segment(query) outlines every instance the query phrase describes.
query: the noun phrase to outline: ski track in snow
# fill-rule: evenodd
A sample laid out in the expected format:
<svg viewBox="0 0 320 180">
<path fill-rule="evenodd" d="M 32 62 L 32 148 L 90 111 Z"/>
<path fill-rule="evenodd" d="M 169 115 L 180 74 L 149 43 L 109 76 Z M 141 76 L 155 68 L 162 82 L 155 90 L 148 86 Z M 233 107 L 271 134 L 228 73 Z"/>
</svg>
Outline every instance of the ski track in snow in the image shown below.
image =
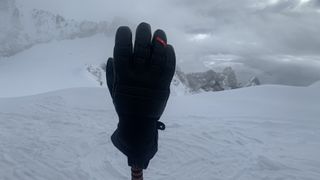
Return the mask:
<svg viewBox="0 0 320 180">
<path fill-rule="evenodd" d="M 145 174 L 145 179 L 163 180 L 167 179 L 228 180 L 255 180 L 260 179 L 317 180 L 320 176 L 320 159 L 318 155 L 320 132 L 319 114 L 310 106 L 308 113 L 318 115 L 307 117 L 302 121 L 297 121 L 294 116 L 300 117 L 298 112 L 286 118 L 278 118 L 278 115 L 265 114 L 255 110 L 257 103 L 245 104 L 252 112 L 237 114 L 232 107 L 227 115 L 219 110 L 229 108 L 224 102 L 225 95 L 231 98 L 238 96 L 244 92 L 257 90 L 257 94 L 262 96 L 257 87 L 225 93 L 217 93 L 180 97 L 171 97 L 167 109 L 162 119 L 167 125 L 167 130 L 160 132 L 159 143 L 159 150 Z M 113 147 L 110 137 L 116 126 L 117 117 L 106 89 L 98 88 L 78 88 L 25 97 L 0 99 L 0 179 L 7 180 L 76 180 L 129 179 L 129 170 L 125 157 Z M 221 107 L 207 112 L 205 107 L 210 106 L 217 98 L 221 100 Z M 273 87 L 265 87 L 267 94 Z M 319 97 L 314 102 L 319 105 Z M 240 101 L 234 106 L 242 106 Z M 188 105 L 193 106 L 193 110 L 188 109 Z M 315 94 L 309 93 L 304 96 L 311 96 Z M 266 107 L 272 110 L 274 107 Z M 267 98 L 272 99 L 273 95 Z"/>
</svg>

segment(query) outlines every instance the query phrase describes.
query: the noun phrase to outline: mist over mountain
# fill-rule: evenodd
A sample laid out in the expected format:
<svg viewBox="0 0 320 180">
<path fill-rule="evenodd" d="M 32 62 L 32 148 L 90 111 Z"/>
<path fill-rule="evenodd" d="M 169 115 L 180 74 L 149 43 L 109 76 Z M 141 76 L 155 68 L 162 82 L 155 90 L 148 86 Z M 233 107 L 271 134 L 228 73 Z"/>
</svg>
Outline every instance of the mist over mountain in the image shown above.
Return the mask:
<svg viewBox="0 0 320 180">
<path fill-rule="evenodd" d="M 51 1 L 47 0 L 0 0 L 0 56 L 6 57 L 11 56 L 40 43 L 47 43 L 52 41 L 88 37 L 98 34 L 104 34 L 111 37 L 115 34 L 116 28 L 121 25 L 129 25 L 133 31 L 139 22 L 145 21 L 151 24 L 153 28 L 162 28 L 166 31 L 170 43 L 174 45 L 176 51 L 178 64 L 185 73 L 205 72 L 211 70 L 219 72 L 226 67 L 232 67 L 240 83 L 244 84 L 252 77 L 258 77 L 262 84 L 280 84 L 298 86 L 307 86 L 320 80 L 320 40 L 318 35 L 320 12 L 319 0 L 295 0 L 291 1 L 277 0 L 256 1 L 252 0 L 240 0 L 236 2 L 230 0 L 196 1 L 167 0 L 161 1 L 151 1 L 143 0 L 136 2 L 130 2 L 123 0 L 116 1 L 86 0 L 79 2 L 75 0 L 66 1 L 62 0 Z M 171 13 L 163 13 L 164 10 Z"/>
</svg>

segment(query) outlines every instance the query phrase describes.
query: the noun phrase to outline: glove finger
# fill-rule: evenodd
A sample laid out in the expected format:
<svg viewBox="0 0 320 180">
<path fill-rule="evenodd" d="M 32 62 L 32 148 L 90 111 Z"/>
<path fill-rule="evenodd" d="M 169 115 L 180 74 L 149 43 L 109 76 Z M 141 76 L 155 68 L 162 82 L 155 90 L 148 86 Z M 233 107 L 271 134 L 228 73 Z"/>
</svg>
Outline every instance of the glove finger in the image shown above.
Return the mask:
<svg viewBox="0 0 320 180">
<path fill-rule="evenodd" d="M 107 62 L 106 71 L 106 76 L 107 84 L 111 97 L 113 96 L 113 90 L 114 76 L 114 72 L 113 65 L 114 61 L 113 58 L 109 58 Z"/>
<path fill-rule="evenodd" d="M 155 31 L 152 42 L 152 50 L 151 65 L 152 69 L 159 70 L 159 71 L 162 69 L 166 62 L 166 54 L 167 40 L 165 32 L 162 30 L 159 30 Z"/>
<path fill-rule="evenodd" d="M 170 83 L 172 79 L 175 72 L 176 64 L 176 58 L 174 49 L 172 45 L 167 45 L 166 50 L 167 61 L 166 61 L 164 73 L 167 81 L 170 86 Z"/>
<path fill-rule="evenodd" d="M 114 50 L 114 71 L 117 72 L 117 80 L 123 81 L 127 78 L 127 74 L 130 62 L 131 62 L 132 58 L 132 34 L 130 28 L 126 26 L 122 26 L 120 27 L 119 27 L 116 33 L 115 43 Z"/>
<path fill-rule="evenodd" d="M 114 52 L 114 57 L 115 61 L 120 61 L 118 62 L 114 62 L 117 63 L 124 64 L 122 63 L 128 64 L 132 56 L 132 34 L 130 28 L 126 26 L 122 26 L 120 27 L 119 27 L 116 33 L 115 43 Z"/>
<path fill-rule="evenodd" d="M 150 45 L 151 37 L 151 28 L 149 24 L 145 23 L 142 23 L 137 26 L 134 48 L 134 60 L 133 58 L 134 63 L 133 64 L 139 68 L 144 67 L 146 63 L 149 63 L 147 61 L 150 57 L 151 49 Z"/>
</svg>

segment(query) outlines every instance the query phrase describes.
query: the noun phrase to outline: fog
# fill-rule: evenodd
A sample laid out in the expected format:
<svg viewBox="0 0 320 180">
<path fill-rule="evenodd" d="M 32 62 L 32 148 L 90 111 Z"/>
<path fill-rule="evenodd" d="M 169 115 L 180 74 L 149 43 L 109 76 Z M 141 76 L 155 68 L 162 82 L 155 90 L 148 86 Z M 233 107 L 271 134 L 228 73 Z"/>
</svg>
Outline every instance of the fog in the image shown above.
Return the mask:
<svg viewBox="0 0 320 180">
<path fill-rule="evenodd" d="M 175 47 L 179 64 L 184 71 L 200 71 L 221 66 L 242 66 L 238 71 L 253 69 L 257 70 L 265 83 L 276 83 L 294 85 L 308 85 L 320 79 L 320 38 L 319 34 L 320 24 L 320 0 L 204 0 L 200 1 L 188 0 L 164 0 L 160 1 L 150 0 L 129 1 L 121 0 L 114 1 L 98 0 L 57 0 L 53 1 L 47 0 L 17 0 L 18 7 L 25 10 L 36 9 L 42 9 L 59 14 L 65 17 L 78 20 L 111 21 L 115 18 L 125 19 L 126 24 L 133 28 L 140 22 L 144 21 L 150 23 L 153 29 L 161 28 L 166 31 L 170 43 Z"/>
</svg>

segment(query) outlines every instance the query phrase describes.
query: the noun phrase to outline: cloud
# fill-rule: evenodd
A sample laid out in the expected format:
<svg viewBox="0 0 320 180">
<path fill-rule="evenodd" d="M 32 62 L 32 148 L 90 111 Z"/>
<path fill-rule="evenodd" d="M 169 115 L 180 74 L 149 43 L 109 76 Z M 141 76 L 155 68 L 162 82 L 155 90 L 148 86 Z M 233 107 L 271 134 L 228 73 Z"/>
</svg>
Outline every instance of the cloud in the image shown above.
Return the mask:
<svg viewBox="0 0 320 180">
<path fill-rule="evenodd" d="M 133 24 L 137 24 L 142 21 L 147 21 L 152 25 L 153 29 L 162 28 L 167 32 L 169 43 L 173 44 L 177 53 L 178 62 L 186 69 L 199 70 L 204 66 L 203 58 L 221 54 L 241 57 L 243 65 L 249 68 L 255 67 L 260 71 L 270 72 L 272 67 L 275 71 L 280 71 L 279 80 L 286 75 L 291 77 L 294 72 L 306 71 L 315 72 L 314 68 L 318 68 L 319 57 L 312 60 L 307 56 L 320 57 L 320 38 L 319 34 L 320 24 L 320 0 L 207 0 L 196 1 L 192 0 L 164 0 L 160 1 L 152 0 L 127 1 L 123 0 L 114 1 L 96 0 L 57 0 L 53 1 L 47 0 L 28 0 L 27 4 L 24 0 L 17 0 L 22 4 L 31 8 L 41 8 L 59 13 L 69 18 L 96 20 L 111 20 L 116 17 L 124 18 Z M 305 58 L 298 63 L 294 61 L 284 63 L 276 57 Z M 320 75 L 316 73 L 307 74 L 298 79 L 304 84 L 302 79 L 320 79 Z M 288 67 L 301 70 L 290 71 Z"/>
<path fill-rule="evenodd" d="M 222 0 L 220 1 L 206 1 L 207 4 L 196 3 L 191 5 L 185 4 L 185 8 L 191 13 L 194 19 L 200 19 L 195 21 L 189 21 L 185 23 L 185 33 L 195 36 L 202 34 L 210 34 L 210 37 L 203 41 L 193 42 L 194 47 L 187 48 L 187 52 L 193 51 L 198 56 L 189 56 L 187 62 L 183 64 L 188 69 L 194 69 L 195 65 L 195 58 L 202 59 L 201 54 L 205 56 L 218 54 L 235 55 L 242 57 L 240 62 L 249 68 L 253 68 L 263 71 L 260 75 L 266 83 L 276 83 L 294 85 L 307 85 L 315 81 L 320 79 L 320 68 L 319 64 L 320 60 L 320 37 L 318 33 L 320 26 L 319 0 L 302 1 L 296 0 L 284 1 L 286 0 L 260 1 L 247 0 L 235 1 Z M 283 59 L 292 59 L 284 63 Z M 187 67 L 190 63 L 192 67 Z M 312 56 L 317 58 L 310 58 Z"/>
</svg>

